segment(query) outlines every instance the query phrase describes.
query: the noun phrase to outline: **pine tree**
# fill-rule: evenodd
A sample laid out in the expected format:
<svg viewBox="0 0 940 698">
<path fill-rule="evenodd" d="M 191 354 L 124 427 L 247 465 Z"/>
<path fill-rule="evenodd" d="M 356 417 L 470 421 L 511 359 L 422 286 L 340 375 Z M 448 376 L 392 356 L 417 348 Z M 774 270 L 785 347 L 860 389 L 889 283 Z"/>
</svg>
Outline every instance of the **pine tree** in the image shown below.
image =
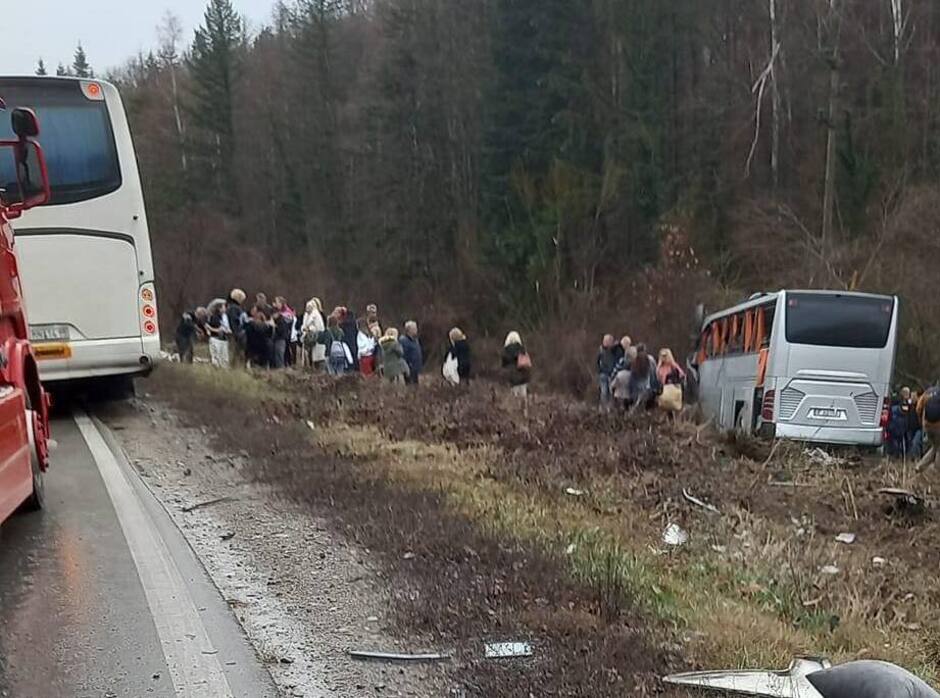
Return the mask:
<svg viewBox="0 0 940 698">
<path fill-rule="evenodd" d="M 80 41 L 75 51 L 72 69 L 73 74 L 77 77 L 82 78 L 90 78 L 94 76 L 94 72 L 88 62 L 86 54 Z"/>
<path fill-rule="evenodd" d="M 56 76 L 63 77 L 71 75 L 69 69 L 65 67 L 62 63 L 59 63 L 56 70 Z"/>
<path fill-rule="evenodd" d="M 203 151 L 216 175 L 216 187 L 218 196 L 225 201 L 232 212 L 237 212 L 237 192 L 233 161 L 235 148 L 234 105 L 235 86 L 245 45 L 244 27 L 230 0 L 210 0 L 204 16 L 204 24 L 197 29 L 188 63 L 192 80 L 189 112 Z"/>
<path fill-rule="evenodd" d="M 35 73 L 38 76 L 45 76 L 48 74 L 44 62 L 44 60 L 40 57 L 38 61 L 37 67 Z"/>
</svg>

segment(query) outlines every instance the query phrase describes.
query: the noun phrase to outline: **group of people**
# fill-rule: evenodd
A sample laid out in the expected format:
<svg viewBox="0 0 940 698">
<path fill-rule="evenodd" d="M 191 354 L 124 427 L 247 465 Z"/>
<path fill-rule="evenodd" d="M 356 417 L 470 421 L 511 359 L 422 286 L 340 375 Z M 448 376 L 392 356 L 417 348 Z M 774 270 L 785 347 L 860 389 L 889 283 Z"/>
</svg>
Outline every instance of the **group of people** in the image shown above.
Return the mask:
<svg viewBox="0 0 940 698">
<path fill-rule="evenodd" d="M 920 460 L 920 466 L 932 464 L 940 464 L 940 451 L 935 446 L 940 443 L 940 387 L 934 387 L 919 395 L 906 386 L 901 388 L 891 406 L 886 431 L 885 447 L 888 455 L 916 460 Z M 925 436 L 933 446 L 925 453 Z"/>
<path fill-rule="evenodd" d="M 242 289 L 233 289 L 226 299 L 217 298 L 205 306 L 183 313 L 176 330 L 176 345 L 180 361 L 192 364 L 197 341 L 208 341 L 211 364 L 223 368 L 239 365 L 264 369 L 305 368 L 338 376 L 354 373 L 367 377 L 380 376 L 394 383 L 417 385 L 426 363 L 417 321 L 404 322 L 401 333 L 395 326 L 383 327 L 376 304 L 367 304 L 365 316 L 359 317 L 348 307 L 338 305 L 327 315 L 319 298 L 310 298 L 302 314 L 295 312 L 284 297 L 278 296 L 270 304 L 265 293 L 258 293 L 253 304 L 246 308 L 247 295 Z M 533 365 L 518 332 L 510 332 L 506 339 L 502 357 L 502 367 L 514 394 L 526 396 Z M 448 334 L 448 347 L 443 369 L 443 379 L 452 384 L 468 383 L 472 377 L 472 359 L 469 341 L 462 329 L 455 327 Z"/>
<path fill-rule="evenodd" d="M 661 348 L 657 359 L 650 354 L 645 344 L 634 344 L 630 336 L 623 336 L 619 343 L 612 334 L 608 334 L 603 337 L 596 361 L 601 410 L 609 410 L 614 405 L 627 410 L 644 408 L 650 409 L 658 405 L 668 412 L 673 413 L 681 411 L 683 390 L 686 382 L 686 373 L 675 359 L 672 351 L 668 348 Z"/>
</svg>

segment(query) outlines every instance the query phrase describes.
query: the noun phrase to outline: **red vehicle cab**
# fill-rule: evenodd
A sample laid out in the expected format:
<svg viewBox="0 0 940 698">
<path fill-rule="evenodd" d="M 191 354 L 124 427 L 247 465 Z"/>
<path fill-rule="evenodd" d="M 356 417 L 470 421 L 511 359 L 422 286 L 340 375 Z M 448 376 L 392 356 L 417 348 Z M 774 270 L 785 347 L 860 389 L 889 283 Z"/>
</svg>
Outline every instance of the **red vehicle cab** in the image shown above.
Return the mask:
<svg viewBox="0 0 940 698">
<path fill-rule="evenodd" d="M 11 222 L 33 207 L 45 203 L 49 196 L 49 182 L 43 153 L 38 141 L 39 123 L 35 114 L 29 109 L 14 109 L 11 115 L 13 130 L 17 140 L 0 141 L 0 523 L 20 508 L 39 509 L 43 504 L 43 475 L 49 464 L 49 400 L 40 382 L 36 359 L 28 340 L 29 333 L 14 244 L 14 234 Z M 6 109 L 1 99 L 0 109 Z"/>
</svg>

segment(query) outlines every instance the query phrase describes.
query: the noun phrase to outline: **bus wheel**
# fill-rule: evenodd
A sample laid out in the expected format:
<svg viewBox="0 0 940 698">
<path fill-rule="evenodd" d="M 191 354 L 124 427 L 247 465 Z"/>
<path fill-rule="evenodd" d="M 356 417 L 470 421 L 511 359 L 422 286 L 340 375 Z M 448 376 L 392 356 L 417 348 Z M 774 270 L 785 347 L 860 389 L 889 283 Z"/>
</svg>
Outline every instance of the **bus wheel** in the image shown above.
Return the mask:
<svg viewBox="0 0 940 698">
<path fill-rule="evenodd" d="M 35 437 L 35 420 L 37 416 L 34 410 L 27 409 L 25 413 L 29 440 L 29 449 L 32 474 L 32 493 L 23 505 L 26 510 L 35 511 L 43 509 L 45 503 L 44 480 L 44 474 L 41 468 Z"/>
<path fill-rule="evenodd" d="M 131 399 L 136 396 L 135 382 L 132 376 L 125 376 L 113 376 L 105 379 L 104 390 L 104 396 L 106 400 L 113 401 L 118 401 Z"/>
</svg>

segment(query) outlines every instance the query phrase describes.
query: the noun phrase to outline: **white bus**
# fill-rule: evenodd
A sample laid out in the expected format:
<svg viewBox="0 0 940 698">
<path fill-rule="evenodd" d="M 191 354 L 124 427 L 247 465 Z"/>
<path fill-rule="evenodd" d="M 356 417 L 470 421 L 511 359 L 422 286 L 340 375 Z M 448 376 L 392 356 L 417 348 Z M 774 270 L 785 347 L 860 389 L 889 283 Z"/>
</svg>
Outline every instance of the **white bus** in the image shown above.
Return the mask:
<svg viewBox="0 0 940 698">
<path fill-rule="evenodd" d="M 120 96 L 114 86 L 100 80 L 42 77 L 0 77 L 0 91 L 9 103 L 35 109 L 41 124 L 40 138 L 46 154 L 51 185 L 51 200 L 17 225 L 16 238 L 31 334 L 44 382 L 119 378 L 149 373 L 160 351 L 153 266 L 146 214 L 134 146 Z"/>
<path fill-rule="evenodd" d="M 705 318 L 694 362 L 698 369 L 699 397 L 704 411 L 720 428 L 808 442 L 878 447 L 882 445 L 896 352 L 898 326 L 898 301 L 896 297 L 832 291 L 784 291 L 759 295 L 746 302 Z"/>
</svg>

